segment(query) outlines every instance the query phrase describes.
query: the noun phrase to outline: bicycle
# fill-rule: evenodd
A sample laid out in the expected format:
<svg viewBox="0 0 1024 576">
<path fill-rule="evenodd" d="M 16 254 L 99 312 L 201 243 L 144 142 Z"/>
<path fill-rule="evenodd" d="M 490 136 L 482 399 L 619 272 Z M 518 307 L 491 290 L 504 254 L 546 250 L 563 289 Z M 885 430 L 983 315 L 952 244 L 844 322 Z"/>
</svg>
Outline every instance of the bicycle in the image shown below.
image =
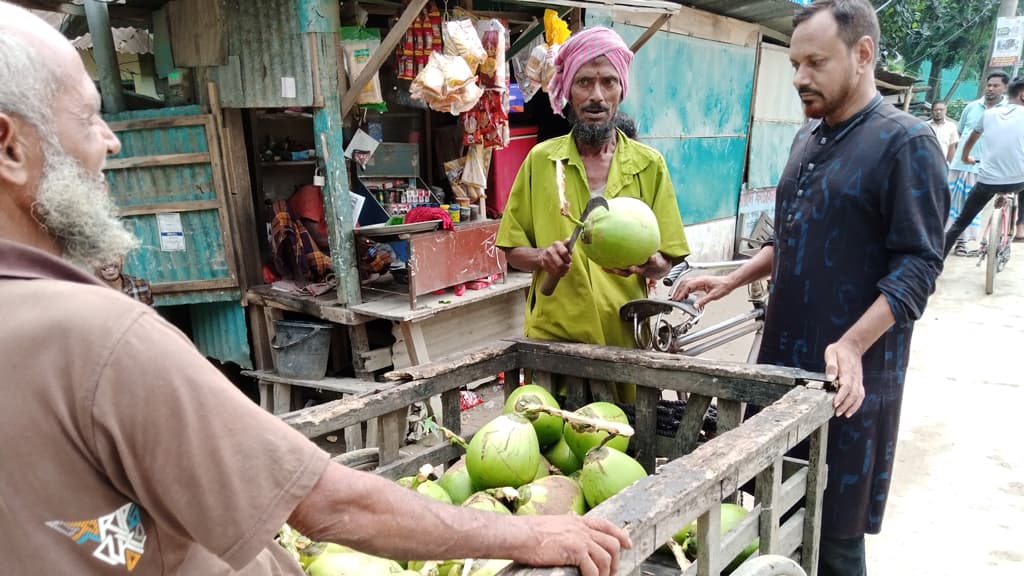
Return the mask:
<svg viewBox="0 0 1024 576">
<path fill-rule="evenodd" d="M 1017 192 L 1011 193 L 1000 193 L 995 196 L 995 203 L 993 211 L 986 225 L 986 229 L 983 234 L 983 240 L 979 249 L 979 259 L 977 263 L 979 268 L 984 261 L 986 266 L 985 285 L 985 294 L 993 294 L 995 275 L 1003 270 L 1009 261 L 1019 207 L 1017 201 Z"/>
<path fill-rule="evenodd" d="M 691 332 L 703 317 L 703 310 L 694 306 L 695 297 L 691 296 L 682 301 L 655 298 L 633 300 L 620 307 L 620 317 L 633 325 L 634 344 L 640 349 L 696 356 L 753 333 L 754 337 L 747 361 L 755 363 L 762 335 L 768 293 L 765 280 L 748 283 L 748 300 L 751 304 L 751 310 L 731 317 L 711 326 Z M 701 263 L 683 262 L 673 268 L 662 281 L 667 286 L 673 286 L 678 280 L 695 271 L 731 271 L 741 266 L 745 261 L 732 261 Z M 672 313 L 680 313 L 679 317 L 673 317 Z"/>
</svg>

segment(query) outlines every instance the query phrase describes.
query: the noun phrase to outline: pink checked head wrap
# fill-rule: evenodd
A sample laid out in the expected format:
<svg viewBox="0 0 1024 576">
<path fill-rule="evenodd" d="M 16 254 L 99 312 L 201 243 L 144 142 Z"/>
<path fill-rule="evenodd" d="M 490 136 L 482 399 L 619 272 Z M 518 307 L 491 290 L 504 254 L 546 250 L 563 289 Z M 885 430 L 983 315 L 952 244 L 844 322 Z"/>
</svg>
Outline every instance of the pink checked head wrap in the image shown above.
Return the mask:
<svg viewBox="0 0 1024 576">
<path fill-rule="evenodd" d="M 618 74 L 622 90 L 622 99 L 628 94 L 629 68 L 634 55 L 616 32 L 606 27 L 591 27 L 574 34 L 570 38 L 560 49 L 555 61 L 556 71 L 549 84 L 549 94 L 553 111 L 559 115 L 563 114 L 562 110 L 571 93 L 571 87 L 576 74 L 582 66 L 601 56 L 606 56 Z"/>
</svg>

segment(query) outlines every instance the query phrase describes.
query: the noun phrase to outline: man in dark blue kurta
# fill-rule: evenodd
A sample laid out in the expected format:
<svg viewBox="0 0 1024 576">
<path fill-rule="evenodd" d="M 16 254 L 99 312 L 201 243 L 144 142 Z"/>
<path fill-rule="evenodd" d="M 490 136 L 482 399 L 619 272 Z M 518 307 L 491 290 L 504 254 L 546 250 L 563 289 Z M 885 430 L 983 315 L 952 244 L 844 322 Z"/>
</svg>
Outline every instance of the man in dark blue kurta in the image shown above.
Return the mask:
<svg viewBox="0 0 1024 576">
<path fill-rule="evenodd" d="M 795 71 L 794 82 L 810 122 L 799 130 L 777 189 L 775 241 L 735 272 L 723 277 L 695 278 L 677 287 L 673 297 L 680 300 L 693 291 L 707 292 L 696 302 L 699 307 L 771 272 L 772 286 L 759 362 L 803 368 L 836 377 L 839 388 L 835 399 L 836 415 L 830 423 L 827 452 L 828 480 L 824 503 L 819 575 L 865 575 L 864 533 L 879 533 L 892 471 L 903 388 L 914 321 L 920 317 L 943 264 L 943 224 L 949 205 L 944 156 L 926 124 L 884 102 L 875 90 L 873 73 L 879 25 L 867 0 L 820 0 L 798 10 L 790 52 Z"/>
</svg>

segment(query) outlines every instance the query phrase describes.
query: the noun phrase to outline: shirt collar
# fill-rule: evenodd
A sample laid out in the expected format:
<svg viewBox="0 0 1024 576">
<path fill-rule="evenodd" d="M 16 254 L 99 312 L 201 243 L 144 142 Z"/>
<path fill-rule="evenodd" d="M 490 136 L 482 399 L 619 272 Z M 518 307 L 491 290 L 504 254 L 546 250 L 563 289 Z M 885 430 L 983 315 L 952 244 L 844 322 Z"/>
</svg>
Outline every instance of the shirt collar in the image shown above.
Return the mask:
<svg viewBox="0 0 1024 576">
<path fill-rule="evenodd" d="M 645 155 L 638 152 L 635 147 L 635 143 L 620 130 L 616 129 L 618 136 L 618 142 L 613 157 L 613 162 L 617 164 L 624 175 L 634 175 L 644 171 L 651 160 Z M 583 163 L 574 139 L 570 133 L 559 145 L 554 147 L 548 154 L 548 158 L 554 161 L 565 161 L 569 164 L 578 166 L 583 173 Z"/>
<path fill-rule="evenodd" d="M 812 129 L 812 134 L 816 135 L 820 134 L 837 142 L 846 136 L 852 129 L 858 125 L 880 105 L 883 101 L 882 95 L 876 93 L 870 102 L 864 107 L 849 118 L 834 127 L 826 126 L 824 119 L 820 120 L 816 126 Z"/>
<path fill-rule="evenodd" d="M 103 285 L 97 278 L 81 269 L 61 259 L 41 250 L 23 244 L 0 239 L 0 279 L 25 279 L 29 280 L 42 279 L 59 280 L 84 284 Z"/>
</svg>

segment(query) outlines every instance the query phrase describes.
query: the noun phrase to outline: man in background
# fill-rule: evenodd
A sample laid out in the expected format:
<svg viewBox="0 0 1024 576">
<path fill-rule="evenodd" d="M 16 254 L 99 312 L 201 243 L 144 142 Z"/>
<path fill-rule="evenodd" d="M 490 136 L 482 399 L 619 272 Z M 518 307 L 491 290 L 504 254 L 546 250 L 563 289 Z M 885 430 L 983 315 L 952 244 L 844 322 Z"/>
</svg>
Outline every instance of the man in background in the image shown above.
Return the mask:
<svg viewBox="0 0 1024 576">
<path fill-rule="evenodd" d="M 113 289 L 119 290 L 126 295 L 147 305 L 153 305 L 153 297 L 149 282 L 143 278 L 123 273 L 123 259 L 119 259 L 96 269 L 96 276 Z"/>
<path fill-rule="evenodd" d="M 959 139 L 958 127 L 956 123 L 947 118 L 947 102 L 938 100 L 932 103 L 931 120 L 927 123 L 934 133 L 939 142 L 941 148 L 945 154 L 947 164 L 951 163 L 954 157 Z"/>
<path fill-rule="evenodd" d="M 1009 75 L 1003 72 L 994 72 L 987 76 L 984 97 L 968 103 L 961 114 L 959 126 L 960 130 L 959 144 L 949 168 L 949 185 L 951 196 L 950 210 L 946 225 L 947 231 L 962 213 L 965 203 L 976 183 L 979 166 L 976 162 L 968 163 L 962 160 L 963 149 L 971 132 L 981 120 L 985 111 L 1004 104 L 1004 97 L 1009 81 Z M 977 241 L 980 225 L 980 216 L 976 215 L 968 224 L 962 233 L 956 240 L 953 253 L 958 256 L 970 256 L 978 253 L 968 249 L 968 242 Z M 983 146 L 978 142 L 972 153 L 973 158 L 980 160 L 983 156 Z"/>
</svg>

